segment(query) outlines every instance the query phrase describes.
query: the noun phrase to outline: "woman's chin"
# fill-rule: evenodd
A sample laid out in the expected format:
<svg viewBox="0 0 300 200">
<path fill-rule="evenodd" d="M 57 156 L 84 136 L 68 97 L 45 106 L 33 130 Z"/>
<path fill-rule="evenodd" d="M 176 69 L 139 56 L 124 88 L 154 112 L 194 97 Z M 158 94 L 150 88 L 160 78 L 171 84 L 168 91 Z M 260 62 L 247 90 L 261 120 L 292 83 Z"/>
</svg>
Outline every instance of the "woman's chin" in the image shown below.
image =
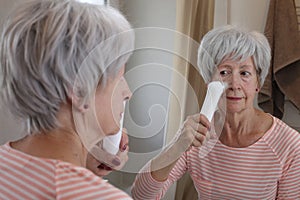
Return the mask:
<svg viewBox="0 0 300 200">
<path fill-rule="evenodd" d="M 241 112 L 243 109 L 239 107 L 227 107 L 226 113 L 227 112 L 229 114 L 233 114 Z"/>
</svg>

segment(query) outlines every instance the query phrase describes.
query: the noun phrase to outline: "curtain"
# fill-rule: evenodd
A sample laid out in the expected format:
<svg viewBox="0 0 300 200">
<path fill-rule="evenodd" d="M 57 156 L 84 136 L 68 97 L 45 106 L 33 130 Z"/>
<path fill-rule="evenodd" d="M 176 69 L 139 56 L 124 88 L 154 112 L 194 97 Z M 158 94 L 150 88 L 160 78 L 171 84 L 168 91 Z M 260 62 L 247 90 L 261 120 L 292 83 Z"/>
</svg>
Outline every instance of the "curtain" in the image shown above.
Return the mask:
<svg viewBox="0 0 300 200">
<path fill-rule="evenodd" d="M 265 30 L 265 34 L 269 41 L 272 51 L 272 58 L 270 70 L 258 98 L 258 104 L 263 110 L 270 113 L 279 118 L 283 118 L 285 98 L 289 99 L 299 110 L 300 108 L 300 92 L 299 88 L 300 82 L 300 33 L 299 29 L 300 15 L 300 0 L 270 0 L 269 10 Z"/>
<path fill-rule="evenodd" d="M 197 52 L 201 39 L 209 30 L 213 28 L 214 16 L 214 0 L 191 0 L 187 1 L 183 0 L 177 0 L 177 9 L 176 30 L 184 35 L 178 36 L 175 45 L 175 49 L 180 53 L 174 60 L 174 74 L 171 87 L 173 94 L 170 98 L 169 117 L 167 131 L 167 141 L 170 141 L 187 115 L 194 114 L 200 111 L 200 108 L 204 100 L 206 92 L 206 86 L 197 69 Z M 188 174 L 186 174 L 178 181 L 177 185 L 175 198 L 176 200 L 187 199 L 197 199 L 197 194 L 192 181 Z"/>
</svg>

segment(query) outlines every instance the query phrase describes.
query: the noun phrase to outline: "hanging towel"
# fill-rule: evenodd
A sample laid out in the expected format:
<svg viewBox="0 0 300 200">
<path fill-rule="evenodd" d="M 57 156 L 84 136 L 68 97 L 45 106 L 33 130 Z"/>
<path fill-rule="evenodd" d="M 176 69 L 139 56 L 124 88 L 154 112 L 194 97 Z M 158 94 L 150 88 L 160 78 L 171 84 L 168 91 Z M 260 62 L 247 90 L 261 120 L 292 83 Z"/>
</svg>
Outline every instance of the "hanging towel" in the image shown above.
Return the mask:
<svg viewBox="0 0 300 200">
<path fill-rule="evenodd" d="M 296 4 L 294 0 L 270 0 L 269 10 L 265 30 L 265 34 L 269 41 L 272 51 L 272 58 L 270 70 L 265 82 L 258 96 L 258 103 L 261 108 L 279 118 L 282 118 L 284 110 L 284 104 L 285 96 L 300 110 L 300 32 L 298 26 L 297 14 L 296 9 Z"/>
</svg>

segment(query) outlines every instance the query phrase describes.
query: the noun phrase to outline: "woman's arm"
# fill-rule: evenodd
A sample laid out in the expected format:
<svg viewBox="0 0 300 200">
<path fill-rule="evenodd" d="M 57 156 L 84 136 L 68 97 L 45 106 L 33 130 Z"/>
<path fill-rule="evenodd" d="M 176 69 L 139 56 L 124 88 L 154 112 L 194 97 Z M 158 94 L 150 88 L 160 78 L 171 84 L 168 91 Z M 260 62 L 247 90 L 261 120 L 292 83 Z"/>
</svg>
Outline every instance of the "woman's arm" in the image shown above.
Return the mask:
<svg viewBox="0 0 300 200">
<path fill-rule="evenodd" d="M 292 199 L 300 199 L 300 148 L 297 148 L 297 151 L 293 152 L 293 154 L 288 156 L 287 160 L 283 168 L 284 168 L 282 176 L 279 181 L 278 184 L 277 200 Z M 297 144 L 300 145 L 300 143 Z"/>
<path fill-rule="evenodd" d="M 162 197 L 171 184 L 181 177 L 187 169 L 186 160 L 187 151 L 191 146 L 200 147 L 204 141 L 209 128 L 210 124 L 207 119 L 204 115 L 196 114 L 187 118 L 182 127 L 178 132 L 173 140 L 164 151 L 151 161 L 147 165 L 143 171 L 137 176 L 132 190 L 132 194 L 135 199 L 157 199 Z"/>
<path fill-rule="evenodd" d="M 179 131 L 171 144 L 158 156 L 152 160 L 151 167 L 151 174 L 155 180 L 159 181 L 163 181 L 167 179 L 169 174 L 182 154 L 192 146 L 199 147 L 201 146 L 205 139 L 210 126 L 209 122 L 205 116 L 200 114 L 195 114 L 197 115 L 189 116 L 184 123 L 182 128 Z"/>
<path fill-rule="evenodd" d="M 175 182 L 186 172 L 187 168 L 187 153 L 184 153 L 178 160 L 172 169 L 167 179 L 163 181 L 157 181 L 153 176 L 151 173 L 151 161 L 139 172 L 133 185 L 131 193 L 133 198 L 138 200 L 147 199 L 161 199 L 165 194 L 170 186 Z"/>
</svg>

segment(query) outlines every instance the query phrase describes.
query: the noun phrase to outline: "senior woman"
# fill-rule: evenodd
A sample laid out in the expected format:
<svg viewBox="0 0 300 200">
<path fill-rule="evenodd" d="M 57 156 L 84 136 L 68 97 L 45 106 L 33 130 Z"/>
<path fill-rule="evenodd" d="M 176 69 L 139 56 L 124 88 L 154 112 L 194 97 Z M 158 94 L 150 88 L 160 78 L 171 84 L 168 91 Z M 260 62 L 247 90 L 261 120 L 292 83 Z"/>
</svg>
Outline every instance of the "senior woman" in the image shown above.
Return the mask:
<svg viewBox="0 0 300 200">
<path fill-rule="evenodd" d="M 133 199 L 160 199 L 173 182 L 178 180 L 185 172 L 189 172 L 200 199 L 300 199 L 300 134 L 280 120 L 254 107 L 254 100 L 262 85 L 269 69 L 270 57 L 270 48 L 265 36 L 257 32 L 247 32 L 231 26 L 224 26 L 212 30 L 206 34 L 201 42 L 198 53 L 198 66 L 206 84 L 216 79 L 227 83 L 227 87 L 223 94 L 227 101 L 224 105 L 226 112 L 224 119 L 224 124 L 220 129 L 220 136 L 204 140 L 209 135 L 214 135 L 210 131 L 215 125 L 210 123 L 206 117 L 201 114 L 196 114 L 187 118 L 175 139 L 173 143 L 149 163 L 137 177 L 132 190 Z M 221 115 L 218 111 L 214 118 Z"/>
<path fill-rule="evenodd" d="M 10 142 L 0 147 L 0 199 L 131 199 L 127 194 L 111 185 L 97 175 L 106 175 L 112 167 L 119 167 L 127 160 L 128 145 L 127 136 L 123 137 L 120 148 L 124 152 L 114 156 L 106 156 L 99 143 L 105 136 L 117 133 L 119 129 L 119 122 L 124 111 L 123 102 L 131 98 L 131 92 L 124 77 L 124 66 L 129 57 L 134 45 L 134 36 L 129 23 L 119 12 L 112 8 L 81 3 L 71 0 L 28 0 L 12 13 L 5 26 L 1 38 L 0 58 L 2 79 L 1 86 L 1 96 L 4 103 L 14 115 L 28 122 L 28 132 L 27 136 L 17 141 Z M 102 155 L 104 160 L 109 161 L 106 165 L 102 163 Z M 91 171 L 85 167 L 90 167 Z"/>
</svg>

